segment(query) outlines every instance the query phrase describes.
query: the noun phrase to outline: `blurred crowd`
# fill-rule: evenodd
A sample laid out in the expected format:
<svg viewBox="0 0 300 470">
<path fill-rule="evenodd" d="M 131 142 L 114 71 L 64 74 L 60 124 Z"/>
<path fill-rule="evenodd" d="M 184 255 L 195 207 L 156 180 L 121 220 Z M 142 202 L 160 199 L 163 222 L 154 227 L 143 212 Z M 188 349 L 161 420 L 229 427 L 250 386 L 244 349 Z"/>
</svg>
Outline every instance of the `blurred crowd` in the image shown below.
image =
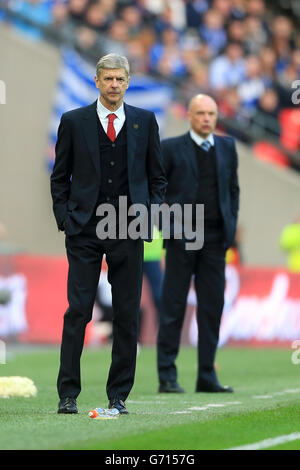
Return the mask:
<svg viewBox="0 0 300 470">
<path fill-rule="evenodd" d="M 298 1 L 270 2 L 266 0 L 65 0 L 8 0 L 9 8 L 25 17 L 29 18 L 49 31 L 62 43 L 75 45 L 76 49 L 94 62 L 101 56 L 110 52 L 119 52 L 130 59 L 132 74 L 152 74 L 175 85 L 177 101 L 185 106 L 192 96 L 200 92 L 209 93 L 217 99 L 222 116 L 243 124 L 248 130 L 252 129 L 256 136 L 266 133 L 279 137 L 281 122 L 278 115 L 283 109 L 296 107 L 292 100 L 293 85 L 300 77 L 300 38 Z M 40 29 L 16 19 L 14 26 L 35 39 L 44 35 Z M 299 139 L 290 151 L 298 151 L 300 147 Z M 286 7 L 285 11 L 279 8 L 280 3 Z"/>
</svg>

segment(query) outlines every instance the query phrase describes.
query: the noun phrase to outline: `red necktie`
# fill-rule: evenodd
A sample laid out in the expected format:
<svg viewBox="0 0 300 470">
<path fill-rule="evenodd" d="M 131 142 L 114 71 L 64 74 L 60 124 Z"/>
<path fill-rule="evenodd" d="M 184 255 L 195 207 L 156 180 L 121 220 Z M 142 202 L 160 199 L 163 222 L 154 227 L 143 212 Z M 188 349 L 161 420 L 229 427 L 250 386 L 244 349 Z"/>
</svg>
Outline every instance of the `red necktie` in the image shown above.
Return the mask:
<svg viewBox="0 0 300 470">
<path fill-rule="evenodd" d="M 113 113 L 108 115 L 108 123 L 107 134 L 109 138 L 112 142 L 114 142 L 116 138 L 116 132 L 113 124 L 114 120 L 117 116 Z"/>
</svg>

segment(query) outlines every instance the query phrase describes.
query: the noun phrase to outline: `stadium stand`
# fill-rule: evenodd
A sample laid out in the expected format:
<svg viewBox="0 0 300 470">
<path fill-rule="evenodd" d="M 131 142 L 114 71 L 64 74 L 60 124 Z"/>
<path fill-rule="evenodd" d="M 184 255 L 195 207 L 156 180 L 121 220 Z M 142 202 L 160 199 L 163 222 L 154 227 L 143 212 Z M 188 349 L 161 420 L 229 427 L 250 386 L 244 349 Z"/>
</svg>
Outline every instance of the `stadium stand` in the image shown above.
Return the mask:
<svg viewBox="0 0 300 470">
<path fill-rule="evenodd" d="M 254 155 L 282 167 L 288 166 L 300 171 L 299 108 L 298 92 L 300 75 L 300 35 L 299 31 L 300 13 L 299 2 L 285 1 L 274 2 L 265 0 L 47 0 L 9 0 L 1 3 L 0 19 L 34 41 L 45 39 L 58 46 L 70 45 L 83 57 L 93 64 L 101 55 L 114 51 L 129 57 L 133 74 L 149 74 L 173 86 L 175 98 L 183 113 L 189 100 L 197 92 L 211 93 L 218 101 L 220 112 L 220 128 L 253 147 Z"/>
</svg>

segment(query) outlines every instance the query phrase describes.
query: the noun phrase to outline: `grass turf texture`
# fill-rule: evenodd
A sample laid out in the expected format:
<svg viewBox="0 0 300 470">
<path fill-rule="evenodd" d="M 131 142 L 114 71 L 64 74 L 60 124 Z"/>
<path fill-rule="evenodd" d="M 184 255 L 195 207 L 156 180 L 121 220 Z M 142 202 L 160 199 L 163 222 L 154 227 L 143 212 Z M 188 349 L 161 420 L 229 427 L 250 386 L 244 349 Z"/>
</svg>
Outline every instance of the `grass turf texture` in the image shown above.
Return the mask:
<svg viewBox="0 0 300 470">
<path fill-rule="evenodd" d="M 173 395 L 157 394 L 156 353 L 153 348 L 141 348 L 137 363 L 136 383 L 126 403 L 131 414 L 108 421 L 93 420 L 88 417 L 89 410 L 95 407 L 107 407 L 105 387 L 110 360 L 110 348 L 85 349 L 82 358 L 82 391 L 78 399 L 79 415 L 57 415 L 57 402 L 56 381 L 59 357 L 59 348 L 10 352 L 9 347 L 7 364 L 0 366 L 1 376 L 19 375 L 31 378 L 37 387 L 38 395 L 34 398 L 18 398 L 0 399 L 0 449 L 117 449 L 136 450 L 140 449 L 163 450 L 226 449 L 300 431 L 300 365 L 293 365 L 291 361 L 292 350 L 224 348 L 218 351 L 217 360 L 219 369 L 218 373 L 221 383 L 233 385 L 235 394 L 213 394 L 195 393 L 196 367 L 196 352 L 194 348 L 182 348 L 178 360 L 179 382 L 186 390 L 185 394 Z M 300 449 L 300 440 L 273 447 L 277 449 Z M 222 404 L 226 406 L 211 406 Z"/>
</svg>

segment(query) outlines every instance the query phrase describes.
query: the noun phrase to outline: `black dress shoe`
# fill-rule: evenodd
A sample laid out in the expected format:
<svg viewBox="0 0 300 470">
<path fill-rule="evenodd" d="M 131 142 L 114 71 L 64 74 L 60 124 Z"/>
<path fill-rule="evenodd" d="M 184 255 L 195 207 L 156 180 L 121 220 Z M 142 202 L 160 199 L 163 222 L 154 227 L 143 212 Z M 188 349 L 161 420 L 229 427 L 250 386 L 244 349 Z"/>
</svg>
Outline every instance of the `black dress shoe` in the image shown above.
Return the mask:
<svg viewBox="0 0 300 470">
<path fill-rule="evenodd" d="M 159 386 L 158 393 L 185 393 L 185 390 L 176 382 L 161 382 Z"/>
<path fill-rule="evenodd" d="M 64 398 L 60 399 L 58 406 L 58 413 L 71 414 L 76 414 L 79 412 L 78 411 L 75 398 L 65 397 L 67 398 Z"/>
<path fill-rule="evenodd" d="M 197 384 L 196 391 L 196 392 L 213 393 L 233 393 L 234 391 L 232 387 L 228 386 L 223 386 L 218 383 L 215 383 L 201 382 L 201 384 Z"/>
<path fill-rule="evenodd" d="M 119 412 L 121 414 L 129 414 L 128 410 L 126 408 L 125 404 L 122 400 L 118 399 L 113 399 L 115 400 L 110 400 L 108 405 L 109 409 L 116 408 Z"/>
</svg>

